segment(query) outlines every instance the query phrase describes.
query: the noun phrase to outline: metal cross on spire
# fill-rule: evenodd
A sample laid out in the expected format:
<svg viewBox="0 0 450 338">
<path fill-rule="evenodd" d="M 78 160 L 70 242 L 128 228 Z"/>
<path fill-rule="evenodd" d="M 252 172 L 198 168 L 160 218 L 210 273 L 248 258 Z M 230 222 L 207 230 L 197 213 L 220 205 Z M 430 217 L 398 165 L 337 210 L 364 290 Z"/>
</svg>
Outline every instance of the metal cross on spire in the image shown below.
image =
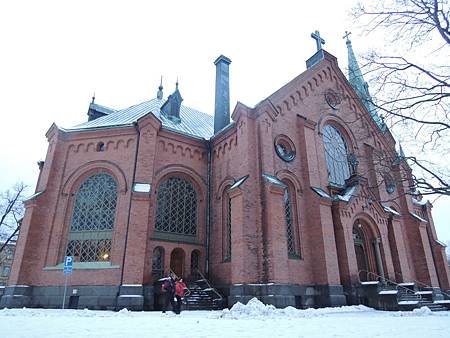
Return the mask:
<svg viewBox="0 0 450 338">
<path fill-rule="evenodd" d="M 320 35 L 319 31 L 316 30 L 314 33 L 311 33 L 311 37 L 316 40 L 316 44 L 317 48 L 318 51 L 322 50 L 322 44 L 325 44 L 325 40 L 324 39 L 320 37 Z"/>
<path fill-rule="evenodd" d="M 351 33 L 352 32 L 346 31 L 345 32 L 345 36 L 344 34 L 343 39 L 346 39 L 346 42 L 349 42 L 350 41 L 349 36 Z"/>
</svg>

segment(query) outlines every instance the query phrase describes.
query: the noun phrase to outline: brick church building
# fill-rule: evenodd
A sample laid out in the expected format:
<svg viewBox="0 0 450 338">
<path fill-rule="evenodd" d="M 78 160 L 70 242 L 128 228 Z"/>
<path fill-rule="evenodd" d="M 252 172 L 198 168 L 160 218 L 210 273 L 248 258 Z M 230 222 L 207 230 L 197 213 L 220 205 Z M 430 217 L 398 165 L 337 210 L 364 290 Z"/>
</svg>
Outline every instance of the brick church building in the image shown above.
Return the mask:
<svg viewBox="0 0 450 338">
<path fill-rule="evenodd" d="M 170 270 L 187 279 L 197 278 L 199 271 L 226 300 L 228 306 L 255 296 L 264 302 L 280 306 L 334 306 L 357 303 L 360 281 L 385 280 L 396 282 L 419 282 L 437 289 L 448 290 L 450 277 L 443 244 L 438 241 L 432 219 L 430 203 L 423 201 L 410 187 L 411 170 L 396 147 L 395 140 L 374 107 L 348 38 L 349 76 L 343 74 L 334 56 L 322 49 L 323 41 L 316 32 L 317 52 L 306 62 L 308 69 L 252 108 L 238 101 L 230 117 L 229 86 L 230 59 L 221 55 L 214 63 L 216 68 L 215 116 L 182 105 L 183 98 L 177 85 L 173 93 L 165 98 L 161 84 L 154 99 L 120 110 L 111 109 L 93 102 L 89 105 L 88 121 L 70 128 L 62 128 L 53 124 L 46 134 L 49 144 L 45 162 L 40 162 L 40 171 L 35 194 L 28 199 L 8 285 L 0 303 L 1 307 L 60 307 L 66 277 L 62 271 L 65 255 L 74 257 L 73 273 L 68 278 L 67 297 L 77 297 L 77 307 L 97 309 L 154 309 L 157 280 Z"/>
</svg>

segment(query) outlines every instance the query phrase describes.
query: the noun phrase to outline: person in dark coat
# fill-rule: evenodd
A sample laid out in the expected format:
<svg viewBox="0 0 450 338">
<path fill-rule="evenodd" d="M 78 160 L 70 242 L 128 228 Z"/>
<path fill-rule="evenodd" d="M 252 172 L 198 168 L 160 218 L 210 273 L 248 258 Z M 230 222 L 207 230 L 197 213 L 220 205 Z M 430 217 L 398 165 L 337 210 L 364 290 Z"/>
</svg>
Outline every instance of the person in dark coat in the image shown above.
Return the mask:
<svg viewBox="0 0 450 338">
<path fill-rule="evenodd" d="M 162 289 L 161 290 L 164 298 L 163 299 L 163 313 L 165 313 L 168 308 L 169 301 L 172 307 L 173 312 L 177 313 L 177 305 L 174 299 L 175 297 L 175 291 L 176 287 L 175 285 L 175 281 L 172 275 L 167 278 L 164 281 L 162 285 Z"/>
</svg>

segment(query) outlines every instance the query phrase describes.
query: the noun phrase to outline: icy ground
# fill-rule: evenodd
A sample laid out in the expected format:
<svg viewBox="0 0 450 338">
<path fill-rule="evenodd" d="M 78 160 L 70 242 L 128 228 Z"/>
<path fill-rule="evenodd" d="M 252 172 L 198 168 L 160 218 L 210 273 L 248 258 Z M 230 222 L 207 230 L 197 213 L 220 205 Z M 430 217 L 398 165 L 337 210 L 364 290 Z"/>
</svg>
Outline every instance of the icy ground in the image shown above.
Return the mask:
<svg viewBox="0 0 450 338">
<path fill-rule="evenodd" d="M 439 337 L 450 338 L 450 312 L 432 313 L 427 307 L 410 312 L 388 312 L 378 311 L 362 306 L 352 306 L 333 308 L 298 310 L 291 307 L 280 309 L 265 305 L 253 298 L 247 305 L 237 304 L 230 310 L 216 311 L 186 311 L 178 316 L 171 313 L 163 314 L 159 312 L 130 312 L 125 309 L 118 312 L 81 310 L 8 309 L 0 310 L 0 337 L 22 337 L 26 338 L 39 337 L 167 337 L 175 338 L 180 337 L 225 337 L 229 338 L 240 337 L 335 337 L 356 338 L 364 337 L 401 338 L 424 337 L 428 338 Z"/>
</svg>

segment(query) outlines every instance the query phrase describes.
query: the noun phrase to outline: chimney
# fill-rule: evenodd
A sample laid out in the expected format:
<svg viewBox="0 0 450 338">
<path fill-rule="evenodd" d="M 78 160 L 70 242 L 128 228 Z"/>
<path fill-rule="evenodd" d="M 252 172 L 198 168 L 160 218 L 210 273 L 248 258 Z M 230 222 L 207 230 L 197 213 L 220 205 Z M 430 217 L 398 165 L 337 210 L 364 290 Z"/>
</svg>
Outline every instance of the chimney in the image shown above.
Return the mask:
<svg viewBox="0 0 450 338">
<path fill-rule="evenodd" d="M 227 126 L 230 122 L 230 106 L 229 83 L 229 65 L 232 61 L 230 59 L 222 55 L 221 55 L 215 60 L 214 64 L 216 65 L 216 77 L 215 100 L 214 127 L 214 134 L 215 134 L 222 129 Z"/>
</svg>

